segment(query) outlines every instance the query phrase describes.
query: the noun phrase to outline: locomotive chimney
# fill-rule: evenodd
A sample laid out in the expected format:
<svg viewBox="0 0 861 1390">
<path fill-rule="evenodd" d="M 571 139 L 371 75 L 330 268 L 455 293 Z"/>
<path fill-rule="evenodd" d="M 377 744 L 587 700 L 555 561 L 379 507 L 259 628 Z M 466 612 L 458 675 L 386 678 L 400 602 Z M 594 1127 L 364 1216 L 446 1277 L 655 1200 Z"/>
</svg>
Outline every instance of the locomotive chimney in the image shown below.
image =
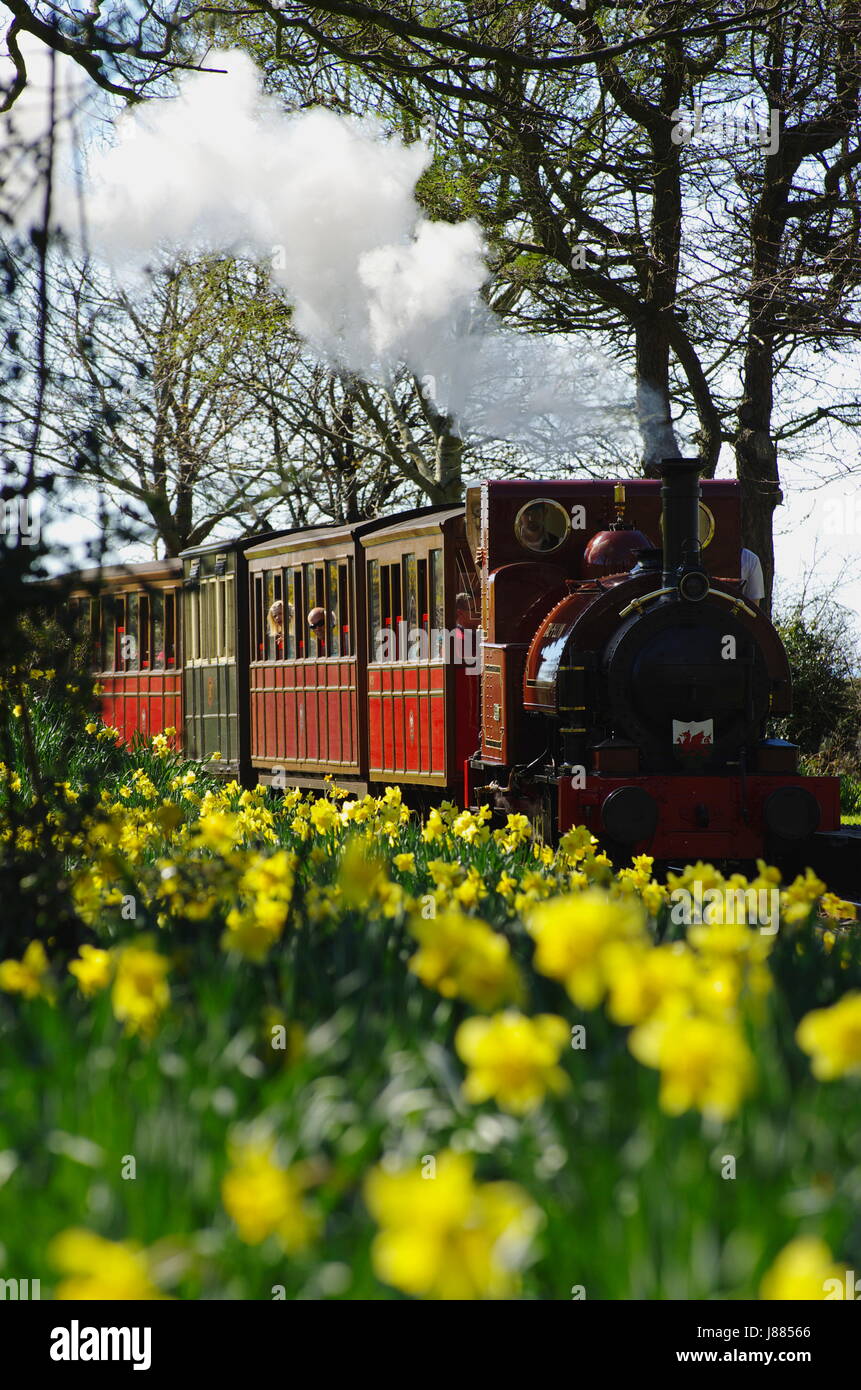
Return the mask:
<svg viewBox="0 0 861 1390">
<path fill-rule="evenodd" d="M 677 584 L 679 568 L 683 563 L 698 566 L 700 561 L 699 523 L 700 474 L 704 464 L 701 459 L 665 458 L 656 466 L 662 481 L 661 495 L 663 536 L 663 586 L 668 587 Z"/>
</svg>

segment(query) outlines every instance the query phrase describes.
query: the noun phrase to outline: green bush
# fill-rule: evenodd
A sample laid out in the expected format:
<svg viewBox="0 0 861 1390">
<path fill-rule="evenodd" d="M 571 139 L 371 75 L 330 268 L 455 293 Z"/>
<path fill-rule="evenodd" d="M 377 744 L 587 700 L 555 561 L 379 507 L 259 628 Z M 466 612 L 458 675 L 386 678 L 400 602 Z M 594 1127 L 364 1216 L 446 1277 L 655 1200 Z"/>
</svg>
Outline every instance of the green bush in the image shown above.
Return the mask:
<svg viewBox="0 0 861 1390">
<path fill-rule="evenodd" d="M 843 776 L 842 796 L 845 811 L 861 810 L 861 688 L 857 675 L 859 656 L 856 637 L 846 610 L 831 599 L 816 603 L 802 597 L 776 618 L 776 627 L 788 654 L 793 686 L 793 711 L 788 717 L 775 721 L 774 733 L 799 745 L 807 771 Z"/>
</svg>

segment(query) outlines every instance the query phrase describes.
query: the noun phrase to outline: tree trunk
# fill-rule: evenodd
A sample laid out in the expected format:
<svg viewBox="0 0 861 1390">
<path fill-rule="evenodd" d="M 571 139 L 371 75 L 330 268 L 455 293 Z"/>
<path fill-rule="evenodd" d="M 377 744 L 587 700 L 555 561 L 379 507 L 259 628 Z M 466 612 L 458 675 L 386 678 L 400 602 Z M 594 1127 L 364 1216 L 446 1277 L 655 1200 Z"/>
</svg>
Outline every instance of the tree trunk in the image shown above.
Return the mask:
<svg viewBox="0 0 861 1390">
<path fill-rule="evenodd" d="M 680 451 L 671 420 L 669 393 L 669 345 L 666 334 L 653 316 L 638 324 L 636 332 L 636 412 L 643 445 L 642 462 L 644 471 L 649 471 L 651 465 L 663 458 L 679 456 Z"/>
<path fill-rule="evenodd" d="M 774 509 L 782 502 L 776 449 L 771 432 L 773 369 L 773 345 L 757 321 L 751 320 L 744 374 L 744 395 L 739 410 L 739 428 L 735 444 L 738 478 L 741 485 L 742 527 L 742 544 L 757 554 L 762 565 L 765 588 L 764 610 L 771 613 L 774 573 L 773 524 Z"/>
</svg>

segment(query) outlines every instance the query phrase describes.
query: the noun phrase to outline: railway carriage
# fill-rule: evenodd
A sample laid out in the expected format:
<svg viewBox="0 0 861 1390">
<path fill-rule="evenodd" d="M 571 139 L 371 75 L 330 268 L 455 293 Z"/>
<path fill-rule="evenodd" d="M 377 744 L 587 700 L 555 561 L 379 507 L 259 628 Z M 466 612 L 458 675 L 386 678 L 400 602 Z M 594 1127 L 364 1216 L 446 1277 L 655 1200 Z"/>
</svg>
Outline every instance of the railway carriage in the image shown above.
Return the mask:
<svg viewBox="0 0 861 1390">
<path fill-rule="evenodd" d="M 211 543 L 182 552 L 182 615 L 185 638 L 184 702 L 184 747 L 189 756 L 207 762 L 213 772 L 248 784 L 252 781 L 249 704 L 249 629 L 247 552 L 262 538 L 258 536 Z"/>
<path fill-rule="evenodd" d="M 182 567 L 176 559 L 82 571 L 76 578 L 69 597 L 79 612 L 83 631 L 89 637 L 93 670 L 101 687 L 100 714 L 106 724 L 116 728 L 128 745 L 136 734 L 146 738 L 173 727 L 179 741 L 183 724 L 181 619 L 180 606 Z"/>
<path fill-rule="evenodd" d="M 365 557 L 367 604 L 367 724 L 369 776 L 372 783 L 398 782 L 463 798 L 466 761 L 478 747 L 478 709 L 481 661 L 471 630 L 457 628 L 457 594 L 467 595 L 478 620 L 478 585 L 466 538 L 464 508 L 459 506 L 422 517 L 409 517 L 362 535 L 361 542 Z"/>
<path fill-rule="evenodd" d="M 363 600 L 362 573 L 356 566 L 356 536 L 366 524 L 309 528 L 251 547 L 248 552 L 249 583 L 246 598 L 250 612 L 250 649 L 248 653 L 250 720 L 250 759 L 255 778 L 276 785 L 321 785 L 327 772 L 348 784 L 365 777 L 366 763 L 360 729 L 360 702 L 364 687 L 364 644 L 356 621 L 357 603 Z M 322 627 L 311 630 L 307 616 L 314 609 L 321 610 Z M 280 633 L 269 618 L 275 605 L 281 605 Z"/>
</svg>

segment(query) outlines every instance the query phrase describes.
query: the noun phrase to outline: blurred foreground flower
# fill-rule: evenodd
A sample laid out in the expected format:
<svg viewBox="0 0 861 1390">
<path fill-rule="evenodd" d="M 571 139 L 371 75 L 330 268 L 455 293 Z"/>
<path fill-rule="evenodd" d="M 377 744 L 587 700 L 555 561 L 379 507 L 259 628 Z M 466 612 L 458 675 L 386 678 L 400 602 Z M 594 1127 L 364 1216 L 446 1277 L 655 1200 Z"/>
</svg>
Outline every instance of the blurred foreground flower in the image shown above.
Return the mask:
<svg viewBox="0 0 861 1390">
<path fill-rule="evenodd" d="M 506 1002 L 519 1000 L 522 995 L 522 981 L 517 967 L 511 956 L 508 939 L 485 923 L 455 908 L 428 919 L 416 917 L 410 923 L 410 931 L 419 943 L 419 950 L 410 958 L 409 967 L 427 987 L 436 988 L 445 998 L 460 997 L 479 1009 L 492 1009 Z"/>
<path fill-rule="evenodd" d="M 812 1011 L 802 1018 L 795 1034 L 799 1046 L 812 1057 L 811 1068 L 814 1075 L 821 1080 L 830 1080 L 843 1076 L 861 1075 L 861 993 L 856 991 L 846 995 L 831 1007 Z"/>
<path fill-rule="evenodd" d="M 49 999 L 53 998 L 49 983 L 45 978 L 49 965 L 42 942 L 32 941 L 26 949 L 21 961 L 9 959 L 0 963 L 0 990 L 10 993 L 19 993 L 27 999 L 32 999 L 40 996 Z"/>
<path fill-rule="evenodd" d="M 636 899 L 611 899 L 598 890 L 586 890 L 554 898 L 535 907 L 529 914 L 526 925 L 536 944 L 534 966 L 539 972 L 563 983 L 573 1002 L 583 1009 L 593 1008 L 600 1004 L 609 986 L 604 950 L 614 941 L 633 940 L 644 935 L 644 913 Z"/>
<path fill-rule="evenodd" d="M 434 1175 L 425 1176 L 417 1169 L 392 1174 L 380 1166 L 371 1171 L 365 1182 L 365 1201 L 380 1229 L 372 1245 L 373 1268 L 379 1279 L 413 1296 L 454 1300 L 512 1297 L 519 1289 L 519 1271 L 529 1255 L 531 1243 L 543 1217 L 522 1187 L 508 1182 L 475 1183 L 471 1158 L 445 1150 L 436 1160 Z"/>
<path fill-rule="evenodd" d="M 677 1017 L 656 1016 L 634 1029 L 629 1038 L 629 1048 L 638 1061 L 661 1071 L 660 1106 L 667 1114 L 676 1115 L 695 1108 L 705 1115 L 724 1120 L 735 1113 L 744 1097 L 752 1088 L 754 1077 L 754 1061 L 741 1030 L 734 1023 L 693 1015 Z"/>
<path fill-rule="evenodd" d="M 300 1163 L 285 1169 L 274 1160 L 274 1144 L 270 1139 L 233 1143 L 228 1151 L 233 1165 L 222 1181 L 222 1198 L 225 1209 L 236 1226 L 240 1239 L 248 1245 L 258 1245 L 272 1234 L 276 1235 L 283 1249 L 289 1253 L 303 1250 L 311 1243 L 319 1228 L 319 1215 L 302 1198 L 310 1180 L 308 1167 Z"/>
<path fill-rule="evenodd" d="M 48 1249 L 49 1259 L 61 1273 L 71 1276 L 57 1286 L 55 1297 L 59 1300 L 150 1300 L 167 1298 L 152 1282 L 147 1255 L 132 1242 L 112 1242 L 82 1228 L 70 1228 L 53 1239 Z"/>
<path fill-rule="evenodd" d="M 568 1078 L 558 1064 L 559 1056 L 569 1037 L 568 1024 L 560 1017 L 545 1014 L 531 1019 L 511 1009 L 487 1019 L 472 1018 L 465 1021 L 457 1031 L 455 1043 L 459 1055 L 470 1069 L 463 1088 L 465 1098 L 476 1104 L 494 1098 L 501 1108 L 515 1114 L 523 1114 L 537 1107 L 543 1100 L 548 1090 L 559 1093 L 569 1086 Z"/>
<path fill-rule="evenodd" d="M 68 967 L 70 973 L 76 978 L 81 993 L 86 997 L 90 997 L 108 986 L 111 980 L 113 964 L 110 952 L 84 943 L 80 948 L 78 959 L 72 961 Z"/>
<path fill-rule="evenodd" d="M 846 1269 L 835 1263 L 828 1246 L 823 1239 L 810 1235 L 797 1237 L 781 1251 L 763 1278 L 760 1288 L 760 1298 L 764 1300 L 802 1300 L 807 1301 L 824 1300 L 832 1290 L 827 1287 L 829 1281 L 836 1280 L 842 1289 Z"/>
<path fill-rule="evenodd" d="M 170 969 L 168 960 L 148 946 L 144 937 L 141 944 L 122 947 L 118 950 L 116 976 L 112 994 L 113 1011 L 117 1020 L 124 1023 L 127 1034 L 140 1034 L 146 1037 L 152 1036 L 170 1000 L 170 991 L 165 977 Z"/>
</svg>

